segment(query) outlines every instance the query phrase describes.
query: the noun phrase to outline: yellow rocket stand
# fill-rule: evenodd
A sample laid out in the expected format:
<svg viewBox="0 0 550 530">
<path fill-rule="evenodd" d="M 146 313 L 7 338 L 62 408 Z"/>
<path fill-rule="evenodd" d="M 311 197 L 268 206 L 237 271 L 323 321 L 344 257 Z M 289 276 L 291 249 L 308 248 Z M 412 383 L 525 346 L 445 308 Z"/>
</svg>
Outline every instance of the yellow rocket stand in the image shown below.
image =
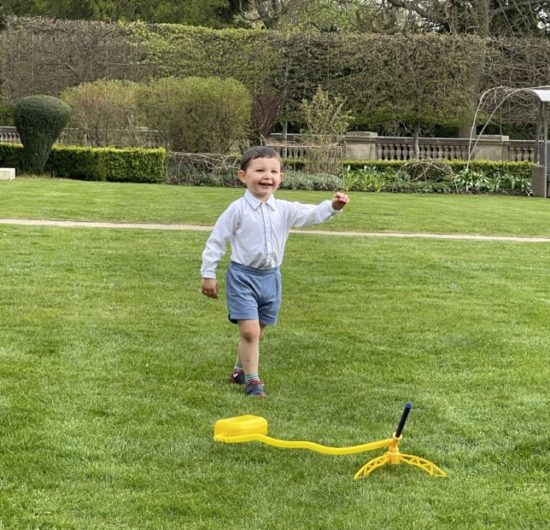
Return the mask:
<svg viewBox="0 0 550 530">
<path fill-rule="evenodd" d="M 369 474 L 376 469 L 386 464 L 398 464 L 402 462 L 418 467 L 433 476 L 446 477 L 446 473 L 433 463 L 420 457 L 400 453 L 398 446 L 405 423 L 412 404 L 407 403 L 396 432 L 391 438 L 360 445 L 345 447 L 330 447 L 307 441 L 284 441 L 267 436 L 268 424 L 264 417 L 246 415 L 219 420 L 215 423 L 214 434 L 214 441 L 229 443 L 240 443 L 256 441 L 280 448 L 302 448 L 329 455 L 348 455 L 388 447 L 387 452 L 380 456 L 371 460 L 366 464 L 354 475 L 354 479 L 358 479 Z"/>
</svg>

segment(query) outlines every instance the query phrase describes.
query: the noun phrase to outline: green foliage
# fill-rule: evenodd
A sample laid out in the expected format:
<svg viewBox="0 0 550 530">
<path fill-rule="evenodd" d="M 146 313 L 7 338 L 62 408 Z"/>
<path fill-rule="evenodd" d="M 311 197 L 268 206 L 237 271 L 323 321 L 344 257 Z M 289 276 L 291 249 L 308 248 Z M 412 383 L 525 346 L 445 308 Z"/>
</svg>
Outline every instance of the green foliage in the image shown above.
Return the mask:
<svg viewBox="0 0 550 530">
<path fill-rule="evenodd" d="M 481 160 L 471 161 L 468 167 L 466 161 L 417 161 L 413 163 L 402 161 L 345 161 L 345 167 L 340 176 L 307 173 L 304 169 L 304 164 L 297 160 L 284 161 L 285 173 L 282 189 L 299 190 L 338 190 L 380 192 L 491 193 L 528 195 L 531 191 L 531 165 L 527 162 L 501 162 Z M 162 149 L 98 149 L 75 147 L 55 146 L 45 169 L 56 176 L 86 180 L 101 180 L 139 182 L 155 182 L 168 181 L 172 183 L 200 186 L 241 187 L 236 175 L 235 161 L 227 160 L 228 165 L 211 168 L 206 164 L 175 164 L 172 160 L 166 169 L 166 152 Z M 14 144 L 0 144 L 0 164 L 22 171 L 22 146 Z"/>
<path fill-rule="evenodd" d="M 6 105 L 0 105 L 0 126 L 14 126 L 13 115 L 14 110 L 12 106 Z"/>
<path fill-rule="evenodd" d="M 35 95 L 23 99 L 17 102 L 14 109 L 14 121 L 23 145 L 24 170 L 36 174 L 42 173 L 45 165 L 54 143 L 70 118 L 70 106 L 58 98 L 45 95 Z"/>
<path fill-rule="evenodd" d="M 342 96 L 331 97 L 326 91 L 319 87 L 315 93 L 311 100 L 303 100 L 300 106 L 300 111 L 305 128 L 308 135 L 325 135 L 336 136 L 346 132 L 352 119 L 351 113 L 344 109 L 345 100 Z"/>
<path fill-rule="evenodd" d="M 243 186 L 237 176 L 237 170 L 228 168 L 219 168 L 210 171 L 206 170 L 200 170 L 188 168 L 184 171 L 180 170 L 176 175 L 172 174 L 169 178 L 170 183 L 194 186 L 236 188 L 242 188 Z M 312 174 L 302 171 L 291 171 L 285 171 L 285 176 L 280 189 L 288 190 L 331 191 L 339 190 L 343 188 L 343 183 L 342 178 L 334 175 L 324 174 Z"/>
<path fill-rule="evenodd" d="M 130 1 L 100 0 L 2 0 L 5 15 L 39 16 L 85 20 L 114 21 L 121 20 L 143 20 L 149 22 L 197 24 L 218 27 L 228 23 L 235 9 L 228 0 L 187 0 L 183 2 L 179 0 L 136 0 Z"/>
<path fill-rule="evenodd" d="M 247 87 L 256 103 L 266 95 L 278 97 L 269 104 L 270 111 L 277 110 L 279 121 L 289 120 L 300 127 L 299 106 L 304 99 L 311 100 L 319 86 L 333 97 L 343 97 L 356 123 L 378 124 L 396 120 L 413 125 L 462 125 L 465 116 L 471 116 L 481 90 L 497 86 L 534 86 L 547 84 L 550 61 L 550 41 L 546 39 L 483 39 L 470 35 L 399 35 L 322 33 L 309 31 L 286 33 L 271 31 L 233 29 L 219 30 L 170 24 L 121 23 L 117 24 L 91 23 L 62 20 L 10 19 L 7 30 L 3 33 L 4 79 L 2 88 L 5 102 L 13 102 L 28 94 L 29 87 L 41 92 L 58 95 L 63 88 L 98 79 L 131 79 L 144 82 L 151 78 L 170 77 L 217 77 L 237 79 Z M 503 106 L 500 119 L 510 115 L 508 122 L 525 121 L 526 112 L 511 114 L 511 107 Z M 254 121 L 256 129 L 264 131 L 257 124 L 272 123 L 271 111 Z"/>
<path fill-rule="evenodd" d="M 506 39 L 492 39 L 487 41 L 486 48 L 486 66 L 480 89 L 480 93 L 492 88 L 499 87 L 511 89 L 526 87 L 547 86 L 550 78 L 550 40 L 539 38 L 508 38 Z M 534 126 L 538 120 L 538 106 L 534 97 L 519 93 L 509 99 L 500 107 L 497 115 L 499 124 L 514 124 Z M 494 103 L 485 109 L 489 112 L 493 110 L 494 106 L 503 102 L 504 90 L 495 99 Z M 536 133 L 533 131 L 530 137 L 534 137 Z"/>
<path fill-rule="evenodd" d="M 165 78 L 154 81 L 140 89 L 138 96 L 138 105 L 144 115 L 144 119 L 148 126 L 161 131 L 167 135 L 167 141 L 173 151 L 193 153 L 226 153 L 233 144 L 241 140 L 246 136 L 251 114 L 251 97 L 243 84 L 233 79 L 207 78 L 192 77 L 183 79 Z"/>
<path fill-rule="evenodd" d="M 172 77 L 198 76 L 203 77 L 233 77 L 244 83 L 253 94 L 269 85 L 285 67 L 281 63 L 282 56 L 281 49 L 285 40 L 284 36 L 277 33 L 257 30 L 231 29 L 220 30 L 180 25 L 148 25 L 135 23 L 124 26 L 132 42 L 143 54 L 142 64 L 154 66 L 157 76 Z"/>
<path fill-rule="evenodd" d="M 244 20 L 253 23 L 259 19 L 268 28 L 276 28 L 283 31 L 295 32 L 300 31 L 341 32 L 353 32 L 365 30 L 365 19 L 372 21 L 367 30 L 372 30 L 375 26 L 373 18 L 380 15 L 380 7 L 370 0 L 280 0 L 276 2 L 269 0 L 258 0 L 250 3 L 250 11 L 243 16 Z M 376 29 L 383 29 L 376 24 Z"/>
<path fill-rule="evenodd" d="M 128 182 L 161 182 L 165 180 L 166 151 L 162 149 L 153 149 L 131 148 L 122 149 L 110 148 L 89 148 L 69 146 L 55 146 L 46 168 L 53 176 L 86 180 Z"/>
<path fill-rule="evenodd" d="M 226 152 L 232 145 L 246 137 L 250 123 L 251 101 L 247 89 L 240 83 L 232 79 L 208 78 L 191 78 L 179 79 L 171 77 L 144 83 L 100 80 L 64 90 L 62 97 L 71 104 L 74 110 L 71 124 L 83 132 L 83 141 L 94 146 L 139 146 L 141 130 L 138 126 L 143 126 L 164 137 L 164 143 L 174 151 L 195 152 Z"/>
<path fill-rule="evenodd" d="M 131 148 L 122 149 L 108 148 L 92 148 L 56 145 L 53 148 L 44 170 L 57 177 L 99 181 L 138 182 L 165 182 L 166 151 L 162 149 L 153 149 Z M 0 165 L 7 167 L 15 167 L 18 173 L 24 171 L 23 146 L 15 144 L 0 144 Z"/>
<path fill-rule="evenodd" d="M 526 161 L 516 162 L 485 160 L 481 159 L 468 161 L 464 160 L 434 160 L 430 159 L 425 162 L 433 168 L 441 167 L 441 165 L 449 166 L 455 174 L 456 173 L 468 167 L 474 170 L 479 170 L 493 178 L 500 175 L 509 174 L 525 179 L 531 177 L 531 163 Z M 422 166 L 405 161 L 395 160 L 345 160 L 343 164 L 351 169 L 359 169 L 368 166 L 382 172 L 388 170 L 396 172 L 406 165 L 410 168 L 417 168 Z"/>
<path fill-rule="evenodd" d="M 476 169 L 464 168 L 457 173 L 455 177 L 455 183 L 459 191 L 467 193 L 482 193 L 486 192 L 495 193 L 511 193 L 527 195 L 531 193 L 531 181 L 516 174 L 503 172 L 499 173 L 485 173 L 480 169 Z"/>
<path fill-rule="evenodd" d="M 121 145 L 121 137 L 131 135 L 138 123 L 138 111 L 136 101 L 136 95 L 139 85 L 135 82 L 115 80 L 100 80 L 94 82 L 81 84 L 64 90 L 60 97 L 72 107 L 70 126 L 79 129 L 83 133 L 85 142 L 89 145 L 96 146 Z"/>
<path fill-rule="evenodd" d="M 480 159 L 468 162 L 464 160 L 454 160 L 447 162 L 456 174 L 465 168 L 474 171 L 481 171 L 490 178 L 495 179 L 504 175 L 510 175 L 517 179 L 527 179 L 531 178 L 531 163 L 525 161 L 519 162 L 513 162 L 485 160 Z"/>
<path fill-rule="evenodd" d="M 176 25 L 155 25 L 131 24 L 126 27 L 131 41 L 142 55 L 142 67 L 152 69 L 155 77 L 204 77 L 233 78 L 244 84 L 248 89 L 254 102 L 253 128 L 256 135 L 267 135 L 282 113 L 288 97 L 287 91 L 284 87 L 285 81 L 289 76 L 283 57 L 285 37 L 279 33 L 255 30 L 229 29 L 219 31 L 205 28 Z"/>
<path fill-rule="evenodd" d="M 20 144 L 6 143 L 0 143 L 0 165 L 3 167 L 9 167 L 16 168 L 17 172 L 22 171 L 24 163 L 23 160 L 23 148 Z"/>
<path fill-rule="evenodd" d="M 470 112 L 477 94 L 477 84 L 483 63 L 484 43 L 479 38 L 468 36 L 417 35 L 413 36 L 360 34 L 348 35 L 306 32 L 287 34 L 263 31 L 226 30 L 218 31 L 178 26 L 148 26 L 132 25 L 127 29 L 135 35 L 137 45 L 146 52 L 146 63 L 157 65 L 165 74 L 183 76 L 194 75 L 232 77 L 243 82 L 254 96 L 269 87 L 274 88 L 282 99 L 281 119 L 298 120 L 298 109 L 304 99 L 312 99 L 319 87 L 336 97 L 345 98 L 352 114 L 360 121 L 374 123 L 397 119 L 414 122 L 456 124 L 466 112 Z"/>
<path fill-rule="evenodd" d="M 343 182 L 341 177 L 330 174 L 317 174 L 313 175 L 305 172 L 295 171 L 286 171 L 284 179 L 281 186 L 282 189 L 315 191 L 335 191 L 343 189 Z"/>
<path fill-rule="evenodd" d="M 531 181 L 530 164 L 526 162 L 511 163 L 488 161 L 471 161 L 468 167 L 466 161 L 416 160 L 414 161 L 387 161 L 363 162 L 362 167 L 358 161 L 348 163 L 343 173 L 344 189 L 351 191 L 377 191 L 436 193 L 495 193 L 527 195 L 531 193 Z"/>
<path fill-rule="evenodd" d="M 388 173 L 377 171 L 373 166 L 364 166 L 363 168 L 352 170 L 349 168 L 343 172 L 343 186 L 346 191 L 365 191 L 380 192 L 385 190 L 387 182 L 390 180 Z"/>
<path fill-rule="evenodd" d="M 152 77 L 232 77 L 246 85 L 255 101 L 263 94 L 277 94 L 278 100 L 274 106 L 279 112 L 279 120 L 295 121 L 300 127 L 298 111 L 301 101 L 311 99 L 319 86 L 335 97 L 344 97 L 357 123 L 376 124 L 396 120 L 414 125 L 433 124 L 456 126 L 471 114 L 480 92 L 491 86 L 533 86 L 546 84 L 549 76 L 550 41 L 546 39 L 483 39 L 470 35 L 396 35 L 323 33 L 307 31 L 284 33 L 273 31 L 227 29 L 219 30 L 170 24 L 152 24 L 134 23 L 107 24 L 57 20 L 10 19 L 7 30 L 3 32 L 4 79 L 2 88 L 6 102 L 12 102 L 28 94 L 29 88 L 57 96 L 63 88 L 96 79 L 118 78 L 145 81 Z M 527 119 L 524 113 L 511 113 L 510 123 Z M 512 109 L 505 105 L 499 118 L 505 119 Z"/>
<path fill-rule="evenodd" d="M 458 189 L 467 193 L 488 192 L 490 189 L 491 184 L 490 180 L 483 172 L 470 169 L 464 169 L 457 173 L 455 180 Z"/>
<path fill-rule="evenodd" d="M 301 137 L 304 142 L 309 145 L 306 155 L 305 166 L 308 173 L 317 174 L 338 174 L 342 165 L 342 158 L 343 148 L 337 137 L 346 131 L 352 118 L 350 112 L 344 109 L 345 99 L 340 96 L 333 97 L 319 86 L 310 101 L 305 99 L 301 103 L 299 109 L 300 121 L 305 125 L 305 130 Z"/>
<path fill-rule="evenodd" d="M 342 189 L 354 192 L 449 193 L 491 193 L 521 195 L 529 195 L 531 191 L 531 179 L 530 164 L 526 162 L 499 162 L 479 160 L 471 162 L 468 170 L 464 161 L 445 161 L 435 160 L 413 161 L 346 161 L 340 175 L 316 173 L 309 172 L 302 160 L 284 160 L 285 176 L 280 189 L 297 190 L 326 190 L 334 191 Z M 169 181 L 173 183 L 200 186 L 242 187 L 236 176 L 236 168 L 227 166 L 211 168 L 180 164 L 177 169 L 169 169 Z"/>
<path fill-rule="evenodd" d="M 240 161 L 240 155 L 236 154 L 225 155 L 221 154 L 205 154 L 181 153 L 169 152 L 167 156 L 166 171 L 168 182 L 174 184 L 182 184 L 202 186 L 241 187 L 242 185 L 237 175 Z"/>
</svg>

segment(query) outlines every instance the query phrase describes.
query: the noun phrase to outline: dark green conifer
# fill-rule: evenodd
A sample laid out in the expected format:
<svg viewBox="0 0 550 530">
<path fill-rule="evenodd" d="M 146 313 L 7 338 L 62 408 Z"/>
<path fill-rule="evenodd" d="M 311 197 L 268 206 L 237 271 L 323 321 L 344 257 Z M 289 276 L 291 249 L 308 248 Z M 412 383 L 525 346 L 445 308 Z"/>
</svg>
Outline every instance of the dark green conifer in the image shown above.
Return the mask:
<svg viewBox="0 0 550 530">
<path fill-rule="evenodd" d="M 24 171 L 34 174 L 42 174 L 53 145 L 68 122 L 71 110 L 69 105 L 56 97 L 44 95 L 34 95 L 22 99 L 16 103 L 14 110 L 14 122 L 23 145 L 23 157 Z"/>
</svg>

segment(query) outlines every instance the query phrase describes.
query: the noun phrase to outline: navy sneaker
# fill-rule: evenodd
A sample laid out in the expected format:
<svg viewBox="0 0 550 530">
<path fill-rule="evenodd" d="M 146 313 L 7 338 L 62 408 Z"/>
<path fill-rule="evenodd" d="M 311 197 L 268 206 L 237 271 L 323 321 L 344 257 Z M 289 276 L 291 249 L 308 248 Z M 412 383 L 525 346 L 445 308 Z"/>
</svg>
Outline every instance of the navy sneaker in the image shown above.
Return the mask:
<svg viewBox="0 0 550 530">
<path fill-rule="evenodd" d="M 230 382 L 233 384 L 244 385 L 245 383 L 245 375 L 243 370 L 235 369 L 234 369 L 230 377 Z"/>
<path fill-rule="evenodd" d="M 246 384 L 244 391 L 245 391 L 245 395 L 250 396 L 257 397 L 262 399 L 266 399 L 266 394 L 264 388 L 264 386 L 262 382 L 258 380 L 252 380 Z"/>
</svg>

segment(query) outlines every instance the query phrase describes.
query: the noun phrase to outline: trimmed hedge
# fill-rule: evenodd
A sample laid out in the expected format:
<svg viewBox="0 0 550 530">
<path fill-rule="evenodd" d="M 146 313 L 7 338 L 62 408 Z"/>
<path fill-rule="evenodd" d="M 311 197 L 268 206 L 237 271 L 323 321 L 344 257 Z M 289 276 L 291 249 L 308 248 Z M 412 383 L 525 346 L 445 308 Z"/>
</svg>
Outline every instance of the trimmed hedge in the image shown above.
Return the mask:
<svg viewBox="0 0 550 530">
<path fill-rule="evenodd" d="M 3 167 L 10 167 L 15 168 L 18 172 L 22 172 L 23 164 L 23 147 L 21 144 L 5 143 L 0 143 L 0 165 Z"/>
<path fill-rule="evenodd" d="M 465 160 L 429 160 L 434 164 L 448 166 L 455 174 L 469 167 L 469 171 L 481 171 L 489 177 L 499 176 L 504 174 L 512 175 L 518 178 L 531 178 L 531 163 L 526 161 L 515 162 L 484 160 L 471 160 L 469 163 Z M 412 168 L 419 164 L 428 163 L 428 160 L 414 160 L 407 161 L 397 160 L 343 160 L 343 167 L 352 170 L 357 170 L 368 168 L 381 173 L 396 172 L 402 169 L 407 171 L 407 166 Z M 283 159 L 285 169 L 291 169 L 299 171 L 304 169 L 306 164 L 304 159 Z"/>
<path fill-rule="evenodd" d="M 120 149 L 114 148 L 91 148 L 68 146 L 69 147 L 55 146 L 46 166 L 46 170 L 50 171 L 53 176 L 86 180 L 126 182 L 165 182 L 166 166 L 166 152 L 164 148 L 155 149 L 133 148 Z"/>
<path fill-rule="evenodd" d="M 231 77 L 240 81 L 249 89 L 256 103 L 271 101 L 270 108 L 258 116 L 256 123 L 262 123 L 274 113 L 281 122 L 287 118 L 300 124 L 295 112 L 303 99 L 310 99 L 319 87 L 335 96 L 345 97 L 347 107 L 364 128 L 389 120 L 419 124 L 435 123 L 449 126 L 470 124 L 480 95 L 488 88 L 538 86 L 546 85 L 550 76 L 550 39 L 534 37 L 483 39 L 473 35 L 425 34 L 401 35 L 304 31 L 284 32 L 268 30 L 229 29 L 217 30 L 173 24 L 115 23 L 37 18 L 9 17 L 1 41 L 3 74 L 1 90 L 4 104 L 11 104 L 27 95 L 30 91 L 57 96 L 65 88 L 100 79 L 122 79 L 141 81 L 163 77 Z M 536 123 L 536 105 L 524 103 L 500 106 L 498 119 L 503 123 Z"/>
<path fill-rule="evenodd" d="M 489 160 L 471 160 L 469 163 L 465 160 L 429 160 L 440 165 L 448 166 L 453 172 L 457 173 L 468 168 L 472 171 L 479 171 L 484 173 L 489 177 L 505 174 L 510 174 L 520 178 L 531 178 L 531 163 L 526 161 L 518 162 L 495 161 Z M 407 166 L 413 167 L 417 164 L 427 163 L 427 160 L 393 161 L 377 160 L 373 161 L 345 160 L 343 163 L 344 167 L 350 167 L 350 169 L 361 169 L 365 167 L 370 167 L 382 172 L 389 171 L 397 171 L 401 169 L 406 169 Z"/>
<path fill-rule="evenodd" d="M 154 149 L 132 148 L 123 149 L 111 148 L 93 148 L 55 145 L 46 164 L 45 171 L 57 177 L 97 181 L 136 182 L 140 183 L 151 182 L 164 182 L 166 178 L 166 152 L 164 148 Z M 0 144 L 0 164 L 7 167 L 14 167 L 19 171 L 23 171 L 22 146 L 17 144 Z"/>
<path fill-rule="evenodd" d="M 506 162 L 483 160 L 476 160 L 468 162 L 464 160 L 428 160 L 390 161 L 348 161 L 343 172 L 344 188 L 349 191 L 379 191 L 435 193 L 484 193 L 531 194 L 531 164 L 527 162 Z"/>
<path fill-rule="evenodd" d="M 384 161 L 347 161 L 338 175 L 330 174 L 309 173 L 301 168 L 303 164 L 295 159 L 284 161 L 285 177 L 281 185 L 281 189 L 312 190 L 341 190 L 363 192 L 434 193 L 488 193 L 526 195 L 531 194 L 531 164 L 527 162 L 503 162 L 483 160 L 472 161 L 469 165 L 463 160 L 450 161 L 440 160 Z M 173 160 L 169 167 L 169 183 L 199 186 L 238 187 L 242 186 L 236 176 L 237 170 L 236 161 L 222 168 L 209 168 L 191 164 L 186 165 L 180 161 L 178 165 Z"/>
<path fill-rule="evenodd" d="M 345 189 L 351 191 L 379 191 L 441 193 L 497 193 L 530 194 L 531 164 L 527 162 L 504 162 L 484 160 L 474 160 L 467 164 L 465 160 L 359 161 L 344 161 L 341 175 L 311 175 L 299 170 L 303 167 L 303 160 L 284 160 L 286 176 L 282 187 L 289 189 L 328 190 Z M 140 149 L 90 148 L 63 146 L 55 146 L 45 169 L 55 176 L 88 180 L 139 182 L 165 182 L 201 186 L 240 186 L 236 174 L 236 168 L 230 165 L 222 170 L 214 171 L 205 167 L 201 169 L 195 165 L 186 166 L 172 162 L 175 167 L 167 167 L 165 149 Z M 22 169 L 22 146 L 15 144 L 0 144 L 0 165 Z"/>
</svg>

